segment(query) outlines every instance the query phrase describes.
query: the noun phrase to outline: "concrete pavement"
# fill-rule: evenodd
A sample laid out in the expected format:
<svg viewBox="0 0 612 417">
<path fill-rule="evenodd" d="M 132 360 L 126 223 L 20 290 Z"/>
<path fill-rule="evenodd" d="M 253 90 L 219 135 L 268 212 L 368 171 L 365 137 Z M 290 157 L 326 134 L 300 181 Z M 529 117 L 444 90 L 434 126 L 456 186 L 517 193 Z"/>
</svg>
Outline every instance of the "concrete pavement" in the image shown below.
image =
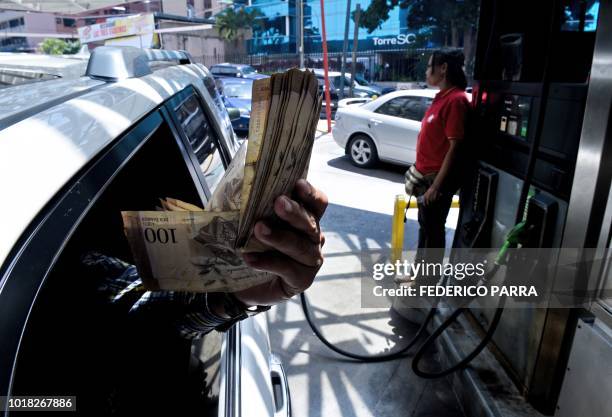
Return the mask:
<svg viewBox="0 0 612 417">
<path fill-rule="evenodd" d="M 307 293 L 317 322 L 327 338 L 335 344 L 352 352 L 376 354 L 402 347 L 413 335 L 417 327 L 390 313 L 389 309 L 362 309 L 360 303 L 360 250 L 389 248 L 394 196 L 403 193 L 403 167 L 384 165 L 376 169 L 365 170 L 353 167 L 329 134 L 321 134 L 316 141 L 310 165 L 309 180 L 328 194 L 330 204 L 321 224 L 327 239 L 324 249 L 326 260 L 314 284 Z M 349 417 L 426 416 L 463 416 L 446 380 L 429 381 L 418 378 L 410 369 L 410 358 L 380 363 L 355 363 L 328 350 L 314 335 L 305 321 L 298 299 L 294 299 L 273 309 L 268 313 L 272 349 L 284 362 L 292 397 L 294 417 L 345 416 Z M 404 248 L 416 248 L 416 210 L 410 210 L 405 231 Z M 447 237 L 452 237 L 452 226 L 456 224 L 457 210 L 453 209 L 447 223 Z M 428 359 L 430 367 L 437 367 L 433 351 Z"/>
</svg>

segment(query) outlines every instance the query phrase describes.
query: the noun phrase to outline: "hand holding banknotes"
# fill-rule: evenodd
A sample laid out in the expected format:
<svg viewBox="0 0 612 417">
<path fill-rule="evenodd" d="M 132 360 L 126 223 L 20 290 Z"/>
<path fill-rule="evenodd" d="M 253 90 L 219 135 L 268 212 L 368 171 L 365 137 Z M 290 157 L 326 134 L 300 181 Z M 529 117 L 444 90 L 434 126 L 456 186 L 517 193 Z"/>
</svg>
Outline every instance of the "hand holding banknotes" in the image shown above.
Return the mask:
<svg viewBox="0 0 612 417">
<path fill-rule="evenodd" d="M 140 276 L 147 290 L 210 294 L 210 309 L 226 318 L 242 319 L 247 308 L 251 314 L 264 311 L 265 307 L 288 299 L 310 287 L 323 261 L 321 250 L 324 239 L 319 227 L 319 221 L 327 206 L 327 197 L 302 178 L 306 178 L 321 106 L 317 77 L 311 71 L 292 70 L 253 82 L 252 105 L 248 141 L 237 150 L 223 176 L 213 189 L 203 208 L 194 201 L 186 202 L 172 197 L 160 198 L 160 207 L 154 211 L 122 211 L 124 229 Z"/>
<path fill-rule="evenodd" d="M 262 243 L 271 248 L 268 252 L 248 253 L 243 254 L 245 262 L 252 268 L 276 274 L 276 279 L 235 293 L 239 300 L 248 305 L 269 305 L 284 301 L 306 290 L 312 283 L 323 262 L 322 248 L 325 238 L 319 227 L 319 222 L 327 206 L 327 196 L 304 180 L 298 180 L 293 195 L 295 199 L 284 196 L 278 197 L 274 203 L 274 210 L 277 216 L 291 227 L 287 228 L 273 227 L 263 221 L 256 222 L 253 235 Z"/>
</svg>

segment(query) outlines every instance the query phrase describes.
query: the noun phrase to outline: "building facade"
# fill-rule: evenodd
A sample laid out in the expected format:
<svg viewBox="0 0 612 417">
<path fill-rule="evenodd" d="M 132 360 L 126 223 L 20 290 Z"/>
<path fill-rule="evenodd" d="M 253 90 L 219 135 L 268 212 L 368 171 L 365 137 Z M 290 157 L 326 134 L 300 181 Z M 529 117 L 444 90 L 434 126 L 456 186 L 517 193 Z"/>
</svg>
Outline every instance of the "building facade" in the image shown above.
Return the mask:
<svg viewBox="0 0 612 417">
<path fill-rule="evenodd" d="M 249 54 L 293 53 L 297 51 L 299 30 L 298 7 L 303 3 L 304 53 L 320 53 L 322 49 L 322 25 L 320 0 L 263 0 L 251 0 L 249 7 L 256 9 L 263 14 L 261 29 L 254 31 L 253 39 L 249 43 Z M 430 28 L 408 28 L 407 23 L 407 15 L 410 9 L 401 9 L 398 5 L 389 12 L 389 18 L 370 34 L 366 29 L 358 28 L 358 51 L 376 51 L 403 50 L 418 45 L 422 47 L 435 47 L 438 43 Z M 324 0 L 326 35 L 329 52 L 342 52 L 344 38 L 347 9 L 347 0 Z M 357 2 L 364 11 L 370 4 L 372 0 L 352 0 L 350 12 L 354 12 Z M 349 50 L 353 49 L 354 21 L 350 18 L 349 27 Z"/>
<path fill-rule="evenodd" d="M 24 33 L 24 36 L 0 36 L 0 52 L 31 52 L 36 50 L 38 46 L 44 39 L 39 37 L 25 36 L 29 33 L 57 33 L 55 16 L 48 13 L 30 13 L 19 11 L 2 11 L 0 14 L 0 32 L 13 34 L 18 33 Z"/>
</svg>

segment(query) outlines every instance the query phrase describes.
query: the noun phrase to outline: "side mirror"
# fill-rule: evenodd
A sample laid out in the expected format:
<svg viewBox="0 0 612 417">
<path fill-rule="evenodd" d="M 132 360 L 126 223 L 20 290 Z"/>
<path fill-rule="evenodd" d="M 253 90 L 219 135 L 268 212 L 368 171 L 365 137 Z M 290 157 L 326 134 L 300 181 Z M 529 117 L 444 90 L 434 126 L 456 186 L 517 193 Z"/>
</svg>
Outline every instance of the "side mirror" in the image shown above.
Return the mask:
<svg viewBox="0 0 612 417">
<path fill-rule="evenodd" d="M 233 121 L 238 119 L 241 117 L 239 109 L 234 107 L 228 107 L 227 110 L 230 120 Z"/>
</svg>

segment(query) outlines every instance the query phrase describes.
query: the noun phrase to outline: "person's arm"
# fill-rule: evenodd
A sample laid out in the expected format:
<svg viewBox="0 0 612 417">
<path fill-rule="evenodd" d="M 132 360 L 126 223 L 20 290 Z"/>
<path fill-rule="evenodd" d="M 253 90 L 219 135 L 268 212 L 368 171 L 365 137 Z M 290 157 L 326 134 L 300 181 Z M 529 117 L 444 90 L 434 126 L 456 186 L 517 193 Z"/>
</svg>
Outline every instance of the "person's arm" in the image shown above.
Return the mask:
<svg viewBox="0 0 612 417">
<path fill-rule="evenodd" d="M 450 147 L 444 158 L 440 171 L 437 174 L 433 183 L 426 192 L 423 197 L 425 205 L 435 201 L 440 197 L 442 189 L 447 182 L 450 173 L 453 172 L 453 168 L 460 157 L 460 148 L 463 141 L 459 139 L 450 140 Z"/>
<path fill-rule="evenodd" d="M 275 213 L 290 227 L 276 228 L 260 220 L 256 225 L 253 233 L 257 239 L 273 250 L 255 254 L 244 254 L 245 262 L 253 268 L 270 272 L 278 276 L 273 280 L 232 294 L 243 307 L 268 306 L 285 301 L 307 289 L 312 283 L 323 262 L 322 249 L 325 239 L 319 227 L 319 221 L 327 206 L 327 196 L 304 180 L 299 180 L 294 190 L 293 199 L 283 195 L 276 199 L 274 206 Z M 180 332 L 184 337 L 193 338 L 217 329 L 226 327 L 234 318 L 224 310 L 226 297 L 223 293 L 201 293 L 197 294 L 181 293 L 181 297 L 187 297 L 183 304 L 188 308 L 177 322 Z"/>
</svg>

